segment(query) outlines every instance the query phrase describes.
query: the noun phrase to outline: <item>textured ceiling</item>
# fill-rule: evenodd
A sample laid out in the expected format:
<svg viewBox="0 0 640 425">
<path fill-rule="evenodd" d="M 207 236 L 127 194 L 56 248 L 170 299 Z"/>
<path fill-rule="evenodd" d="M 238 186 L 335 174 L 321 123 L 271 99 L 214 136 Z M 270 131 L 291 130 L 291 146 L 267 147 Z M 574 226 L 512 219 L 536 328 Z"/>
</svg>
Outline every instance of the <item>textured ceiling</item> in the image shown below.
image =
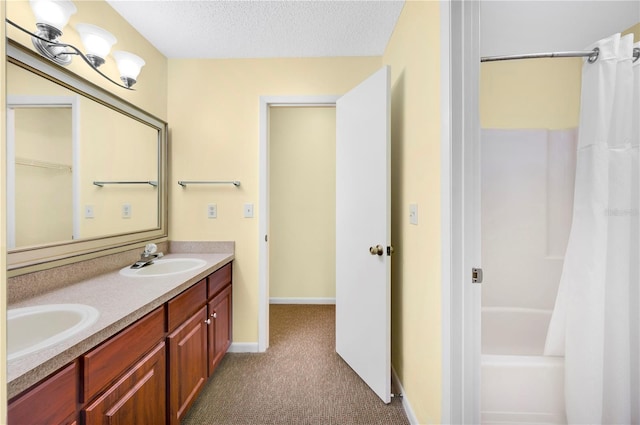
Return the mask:
<svg viewBox="0 0 640 425">
<path fill-rule="evenodd" d="M 383 1 L 379 0 L 335 1 L 316 0 L 298 1 L 285 0 L 273 1 L 230 1 L 214 0 L 202 1 L 168 0 L 107 0 L 110 5 L 141 34 L 168 58 L 255 58 L 278 57 L 378 56 L 383 54 L 404 4 L 404 0 Z"/>
</svg>

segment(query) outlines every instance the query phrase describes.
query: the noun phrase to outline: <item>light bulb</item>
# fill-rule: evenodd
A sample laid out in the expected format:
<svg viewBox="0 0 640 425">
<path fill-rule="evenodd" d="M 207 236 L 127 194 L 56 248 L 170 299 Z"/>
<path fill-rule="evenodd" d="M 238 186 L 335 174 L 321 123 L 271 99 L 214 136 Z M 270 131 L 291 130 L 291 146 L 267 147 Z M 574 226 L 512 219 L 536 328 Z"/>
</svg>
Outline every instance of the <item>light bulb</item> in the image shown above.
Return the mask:
<svg viewBox="0 0 640 425">
<path fill-rule="evenodd" d="M 76 27 L 86 51 L 86 55 L 95 67 L 102 65 L 111 48 L 117 41 L 117 40 L 112 34 L 105 30 L 94 25 L 79 23 Z"/>
<path fill-rule="evenodd" d="M 114 51 L 113 55 L 116 61 L 118 69 L 121 75 L 121 79 L 127 87 L 131 87 L 136 81 L 141 69 L 145 64 L 145 61 L 137 55 L 123 51 Z"/>
<path fill-rule="evenodd" d="M 36 18 L 36 23 L 50 25 L 56 28 L 61 32 L 69 20 L 71 15 L 77 12 L 77 9 L 71 0 L 30 0 L 30 6 Z"/>
</svg>

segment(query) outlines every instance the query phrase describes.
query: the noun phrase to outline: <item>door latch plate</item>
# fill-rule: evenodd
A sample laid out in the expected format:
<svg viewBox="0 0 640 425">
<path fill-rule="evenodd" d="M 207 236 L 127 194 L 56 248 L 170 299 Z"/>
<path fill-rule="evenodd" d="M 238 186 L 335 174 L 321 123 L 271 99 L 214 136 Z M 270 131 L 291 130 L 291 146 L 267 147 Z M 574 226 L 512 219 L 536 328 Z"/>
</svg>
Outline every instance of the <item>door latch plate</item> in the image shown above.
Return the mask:
<svg viewBox="0 0 640 425">
<path fill-rule="evenodd" d="M 483 279 L 483 272 L 482 268 L 472 268 L 472 283 L 482 283 Z"/>
</svg>

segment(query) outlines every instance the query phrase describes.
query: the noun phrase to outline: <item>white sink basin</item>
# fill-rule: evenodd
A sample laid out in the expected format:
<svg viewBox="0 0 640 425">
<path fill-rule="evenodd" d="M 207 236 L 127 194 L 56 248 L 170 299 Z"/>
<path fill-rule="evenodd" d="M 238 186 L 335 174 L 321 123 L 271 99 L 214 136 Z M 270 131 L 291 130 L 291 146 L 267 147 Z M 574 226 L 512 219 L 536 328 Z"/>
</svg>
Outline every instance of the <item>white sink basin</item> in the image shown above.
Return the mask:
<svg viewBox="0 0 640 425">
<path fill-rule="evenodd" d="M 120 270 L 121 275 L 132 277 L 153 277 L 164 276 L 193 271 L 206 265 L 206 261 L 194 258 L 171 258 L 167 259 L 160 259 L 154 260 L 153 264 L 137 269 L 133 269 L 129 266 Z"/>
<path fill-rule="evenodd" d="M 51 304 L 23 308 L 11 309 L 7 311 L 7 359 L 12 360 L 40 350 L 60 342 L 79 332 L 95 323 L 100 314 L 98 310 L 91 306 L 80 304 Z"/>
</svg>

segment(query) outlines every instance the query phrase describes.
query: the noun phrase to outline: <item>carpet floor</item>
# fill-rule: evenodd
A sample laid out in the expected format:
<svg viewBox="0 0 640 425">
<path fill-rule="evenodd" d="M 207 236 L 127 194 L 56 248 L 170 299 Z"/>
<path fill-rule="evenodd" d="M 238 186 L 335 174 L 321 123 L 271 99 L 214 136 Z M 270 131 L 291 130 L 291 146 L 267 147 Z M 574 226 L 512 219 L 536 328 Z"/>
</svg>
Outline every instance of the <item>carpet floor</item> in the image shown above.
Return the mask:
<svg viewBox="0 0 640 425">
<path fill-rule="evenodd" d="M 225 357 L 184 419 L 181 425 L 376 425 L 404 425 L 409 424 L 403 409 L 401 399 L 395 398 L 386 406 L 335 352 L 335 305 L 270 305 L 270 347 L 266 353 L 228 353 Z"/>
</svg>

